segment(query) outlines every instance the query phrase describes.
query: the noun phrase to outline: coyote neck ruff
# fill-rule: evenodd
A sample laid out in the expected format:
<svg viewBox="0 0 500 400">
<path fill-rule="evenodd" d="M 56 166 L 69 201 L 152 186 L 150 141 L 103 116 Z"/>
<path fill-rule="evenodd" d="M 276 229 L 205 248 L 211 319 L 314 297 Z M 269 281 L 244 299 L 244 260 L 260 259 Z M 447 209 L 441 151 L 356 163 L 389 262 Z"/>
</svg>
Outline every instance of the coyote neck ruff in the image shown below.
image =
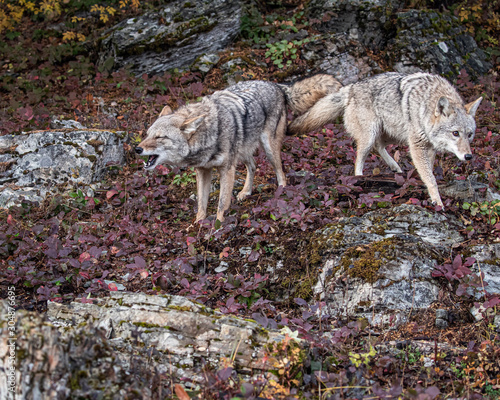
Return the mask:
<svg viewBox="0 0 500 400">
<path fill-rule="evenodd" d="M 470 144 L 474 136 L 476 127 L 474 118 L 482 97 L 466 105 L 451 84 L 440 76 L 424 73 L 407 74 L 391 73 L 384 73 L 344 87 L 322 98 L 307 112 L 292 122 L 289 128 L 290 133 L 303 133 L 318 129 L 328 123 L 333 123 L 339 116 L 343 116 L 346 130 L 355 140 L 357 147 L 357 155 L 355 165 L 355 175 L 362 175 L 365 159 L 374 147 L 393 172 L 402 172 L 401 168 L 385 149 L 387 145 L 400 143 L 408 146 L 414 164 L 428 190 L 432 201 L 441 206 L 443 205 L 432 170 L 436 151 L 447 151 L 453 153 L 461 160 L 472 160 Z"/>
</svg>

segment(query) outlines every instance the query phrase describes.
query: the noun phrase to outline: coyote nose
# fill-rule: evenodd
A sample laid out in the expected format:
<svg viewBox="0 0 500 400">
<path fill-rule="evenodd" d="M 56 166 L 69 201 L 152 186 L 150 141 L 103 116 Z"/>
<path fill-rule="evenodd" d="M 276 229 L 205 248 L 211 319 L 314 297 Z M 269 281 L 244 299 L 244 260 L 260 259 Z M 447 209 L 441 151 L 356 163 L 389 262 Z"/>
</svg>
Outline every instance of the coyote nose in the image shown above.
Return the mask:
<svg viewBox="0 0 500 400">
<path fill-rule="evenodd" d="M 465 154 L 464 158 L 469 161 L 470 160 L 473 158 L 472 154 Z"/>
<path fill-rule="evenodd" d="M 136 153 L 138 154 L 142 154 L 143 150 L 144 149 L 140 147 L 136 147 L 135 150 Z M 469 155 L 466 155 L 466 159 L 467 157 Z M 470 157 L 472 157 L 471 155 Z"/>
</svg>

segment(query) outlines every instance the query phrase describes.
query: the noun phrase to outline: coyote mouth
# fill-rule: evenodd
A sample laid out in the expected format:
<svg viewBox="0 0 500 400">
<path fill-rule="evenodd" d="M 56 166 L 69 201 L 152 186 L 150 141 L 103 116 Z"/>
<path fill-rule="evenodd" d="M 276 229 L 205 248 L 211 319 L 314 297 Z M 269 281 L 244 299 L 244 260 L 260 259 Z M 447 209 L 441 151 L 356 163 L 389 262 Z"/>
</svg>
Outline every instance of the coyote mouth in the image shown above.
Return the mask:
<svg viewBox="0 0 500 400">
<path fill-rule="evenodd" d="M 160 155 L 150 155 L 147 161 L 144 166 L 144 168 L 148 169 L 153 167 L 155 164 L 159 156 Z"/>
</svg>

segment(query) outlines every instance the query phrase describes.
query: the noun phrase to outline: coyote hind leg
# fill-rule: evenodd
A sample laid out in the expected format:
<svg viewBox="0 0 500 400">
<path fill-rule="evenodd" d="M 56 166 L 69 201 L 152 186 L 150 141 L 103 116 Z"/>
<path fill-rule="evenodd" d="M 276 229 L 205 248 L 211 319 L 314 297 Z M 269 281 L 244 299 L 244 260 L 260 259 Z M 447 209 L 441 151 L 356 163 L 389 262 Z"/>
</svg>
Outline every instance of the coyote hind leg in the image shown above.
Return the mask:
<svg viewBox="0 0 500 400">
<path fill-rule="evenodd" d="M 287 127 L 285 111 L 284 113 L 283 111 L 276 127 L 265 126 L 265 127 L 261 137 L 261 144 L 265 152 L 267 157 L 273 168 L 277 176 L 278 186 L 286 186 L 286 179 L 282 168 L 281 155 L 281 148 Z"/>
<path fill-rule="evenodd" d="M 246 166 L 247 172 L 245 183 L 243 189 L 239 192 L 237 196 L 237 200 L 240 201 L 251 195 L 254 177 L 255 175 L 256 167 L 253 155 L 249 155 L 244 161 Z"/>
<path fill-rule="evenodd" d="M 390 156 L 385 147 L 383 143 L 379 142 L 375 142 L 375 147 L 377 151 L 381 157 L 383 159 L 393 172 L 403 173 L 402 172 L 402 170 L 396 161 Z"/>
</svg>

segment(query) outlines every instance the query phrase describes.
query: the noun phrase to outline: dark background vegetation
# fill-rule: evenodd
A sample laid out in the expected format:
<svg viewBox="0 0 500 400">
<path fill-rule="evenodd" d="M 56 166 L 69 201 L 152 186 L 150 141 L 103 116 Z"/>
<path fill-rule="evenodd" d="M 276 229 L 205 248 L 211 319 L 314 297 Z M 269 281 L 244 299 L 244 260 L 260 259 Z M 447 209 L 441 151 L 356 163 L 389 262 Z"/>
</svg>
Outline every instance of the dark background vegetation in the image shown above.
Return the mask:
<svg viewBox="0 0 500 400">
<path fill-rule="evenodd" d="M 401 329 L 374 338 L 362 321 L 339 320 L 316 312 L 322 305 L 311 290 L 322 261 L 315 242 L 315 230 L 344 216 L 361 215 L 367 211 L 403 203 L 417 204 L 433 210 L 404 147 L 396 148 L 405 174 L 394 179 L 386 165 L 373 155 L 367 159 L 366 171 L 393 183 L 384 191 L 375 180 L 353 178 L 354 148 L 341 123 L 307 136 L 286 138 L 283 149 L 283 160 L 289 186 L 276 192 L 276 179 L 262 152 L 256 154 L 258 169 L 254 194 L 240 204 L 233 202 L 227 219 L 219 228 L 211 219 L 193 227 L 195 202 L 190 196 L 196 191 L 194 171 L 161 166 L 153 174 L 142 171 L 143 160 L 131 156 L 127 166 L 113 169 L 109 180 L 91 198 L 76 188 L 67 195 L 56 196 L 39 205 L 26 201 L 22 206 L 0 211 L 0 292 L 4 297 L 7 286 L 15 286 L 21 308 L 44 311 L 47 301 L 90 301 L 121 284 L 133 292 L 181 294 L 230 314 L 251 317 L 267 327 L 288 326 L 312 342 L 325 361 L 323 366 L 305 366 L 291 356 L 278 376 L 275 398 L 317 397 L 319 384 L 324 396 L 357 397 L 352 390 L 360 382 L 372 382 L 363 390 L 374 398 L 498 397 L 500 393 L 499 340 L 489 320 L 476 323 L 466 313 L 446 331 L 437 331 L 433 324 L 433 310 L 415 316 L 415 320 Z M 47 129 L 51 118 L 74 119 L 91 128 L 127 131 L 132 137 L 130 149 L 137 143 L 166 103 L 174 108 L 226 86 L 217 67 L 204 76 L 196 72 L 174 72 L 159 76 L 134 76 L 125 70 L 114 72 L 96 66 L 95 39 L 114 23 L 165 3 L 161 1 L 138 1 L 50 0 L 29 5 L 7 0 L 0 3 L 0 135 Z M 473 145 L 475 156 L 471 163 L 460 162 L 452 155 L 441 155 L 435 171 L 439 181 L 461 180 L 473 174 L 495 191 L 500 190 L 499 167 L 500 154 L 499 65 L 500 10 L 499 1 L 406 1 L 405 8 L 434 8 L 457 15 L 495 63 L 490 74 L 474 82 L 463 72 L 454 83 L 466 101 L 484 96 L 477 118 L 477 132 Z M 267 40 L 279 29 L 305 29 L 314 34 L 316 25 L 304 17 L 302 1 L 257 1 L 258 13 L 245 18 L 241 34 L 231 51 L 221 53 L 221 62 L 237 55 L 268 64 L 241 68 L 241 77 L 279 81 L 303 73 L 308 65 L 300 57 L 300 43 L 295 53 L 285 53 L 279 63 L 268 54 Z M 490 242 L 500 234 L 500 207 L 493 204 L 462 204 L 449 198 L 445 200 L 446 212 L 463 220 L 468 241 L 455 249 L 436 271 L 444 286 L 452 287 L 451 298 L 465 310 L 473 303 L 463 288 L 473 282 L 464 246 Z M 423 338 L 467 348 L 454 356 L 434 354 L 435 365 L 426 368 L 421 353 L 403 346 L 397 355 L 370 353 L 371 345 L 391 339 L 403 340 Z M 228 398 L 242 392 L 228 374 L 212 375 L 201 398 Z M 280 261 L 286 266 L 276 280 L 266 269 Z M 217 192 L 212 193 L 209 208 L 214 214 Z M 498 298 L 484 298 L 490 308 L 495 308 Z M 239 168 L 237 186 L 243 185 L 244 169 Z M 327 339 L 321 334 L 334 328 L 336 333 Z M 214 272 L 224 261 L 228 270 Z M 276 357 L 289 350 L 273 349 Z"/>
</svg>

